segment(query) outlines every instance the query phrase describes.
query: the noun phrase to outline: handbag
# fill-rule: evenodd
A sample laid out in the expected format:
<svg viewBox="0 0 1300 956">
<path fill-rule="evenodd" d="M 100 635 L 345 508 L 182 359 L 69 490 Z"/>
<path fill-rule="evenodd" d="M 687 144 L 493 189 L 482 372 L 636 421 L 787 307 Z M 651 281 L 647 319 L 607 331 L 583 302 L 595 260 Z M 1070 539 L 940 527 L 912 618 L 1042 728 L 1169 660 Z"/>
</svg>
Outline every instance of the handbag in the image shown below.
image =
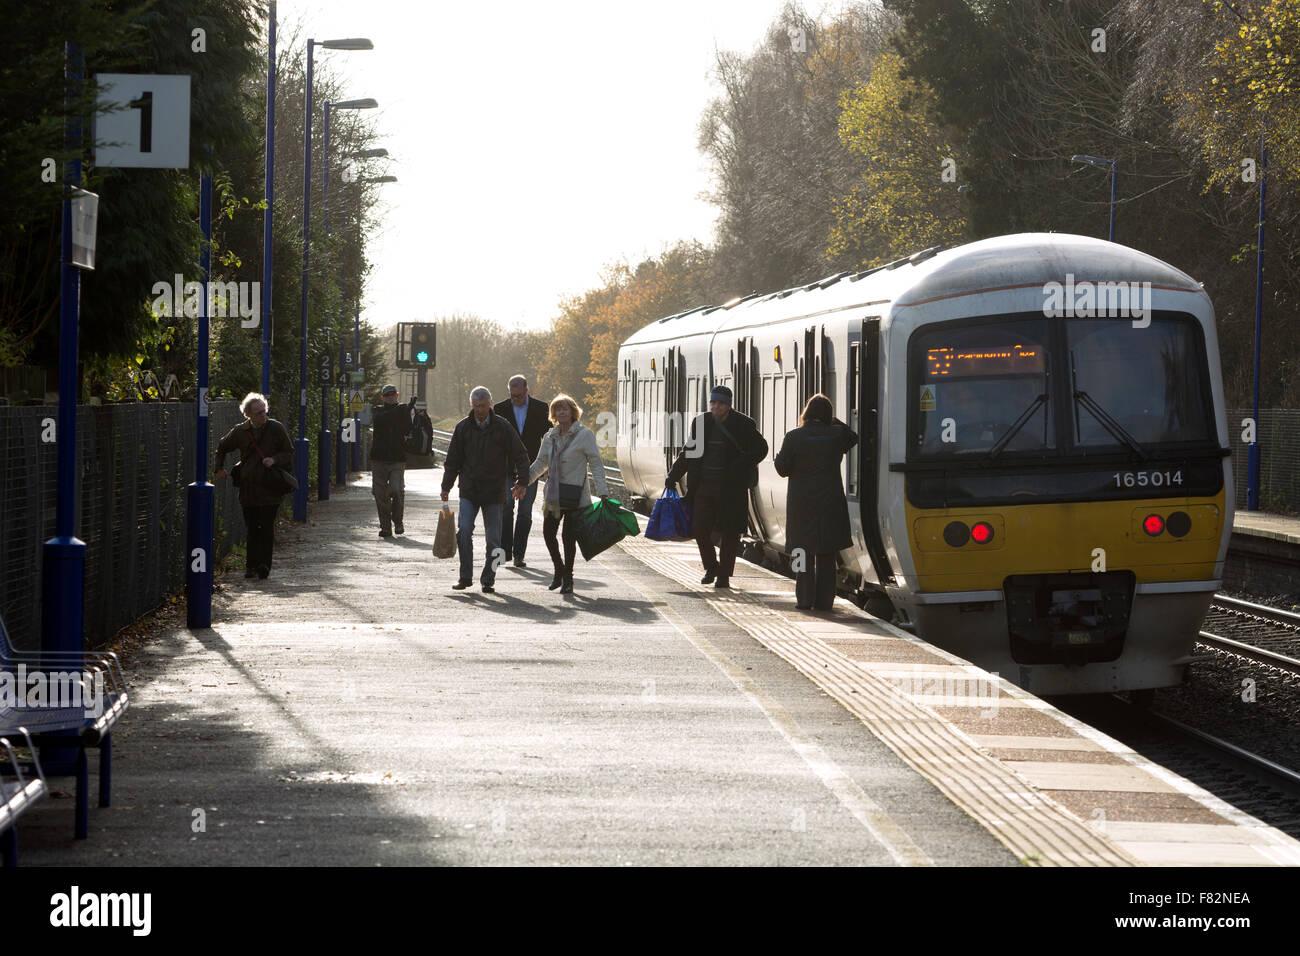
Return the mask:
<svg viewBox="0 0 1300 956">
<path fill-rule="evenodd" d="M 560 510 L 572 510 L 580 506 L 583 489 L 583 485 L 576 484 L 559 483 L 558 488 Z"/>
<path fill-rule="evenodd" d="M 299 486 L 296 477 L 286 469 L 281 466 L 274 465 L 264 469 L 263 481 L 270 493 L 282 496 L 297 490 Z M 250 439 L 260 458 L 272 457 L 264 454 L 253 435 L 250 427 Z M 240 465 L 244 464 L 241 457 Z"/>
<path fill-rule="evenodd" d="M 457 553 L 456 526 L 455 514 L 445 504 L 441 509 L 432 549 L 435 557 L 444 559 L 452 557 Z"/>
<path fill-rule="evenodd" d="M 744 487 L 751 489 L 757 487 L 759 478 L 757 463 L 752 463 L 747 466 L 743 479 Z M 720 421 L 715 419 L 715 423 L 722 433 L 739 453 L 743 456 L 746 452 Z"/>
<path fill-rule="evenodd" d="M 593 502 L 592 507 L 583 509 L 574 516 L 576 524 L 574 537 L 585 560 L 589 561 L 625 537 L 640 533 L 635 514 L 622 507 L 615 498 Z"/>
<path fill-rule="evenodd" d="M 691 510 L 680 497 L 677 491 L 669 489 L 656 501 L 644 535 L 650 540 L 663 541 L 686 540 L 691 537 Z"/>
</svg>

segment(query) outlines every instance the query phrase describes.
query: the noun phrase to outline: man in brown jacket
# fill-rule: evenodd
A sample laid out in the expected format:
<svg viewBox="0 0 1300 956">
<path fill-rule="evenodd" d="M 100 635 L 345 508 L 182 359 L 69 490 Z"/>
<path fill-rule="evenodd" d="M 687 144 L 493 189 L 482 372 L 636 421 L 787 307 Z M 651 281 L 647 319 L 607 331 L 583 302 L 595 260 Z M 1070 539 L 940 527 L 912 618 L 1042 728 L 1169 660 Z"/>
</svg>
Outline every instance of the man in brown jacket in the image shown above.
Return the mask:
<svg viewBox="0 0 1300 956">
<path fill-rule="evenodd" d="M 247 420 L 231 429 L 221 440 L 216 451 L 215 474 L 218 478 L 228 477 L 223 462 L 230 451 L 240 452 L 239 497 L 247 532 L 246 568 L 245 577 L 267 578 L 272 562 L 274 523 L 283 495 L 266 487 L 266 471 L 273 467 L 289 468 L 293 459 L 292 442 L 285 426 L 278 421 L 268 417 L 269 406 L 265 397 L 257 393 L 248 393 L 240 407 Z"/>
</svg>

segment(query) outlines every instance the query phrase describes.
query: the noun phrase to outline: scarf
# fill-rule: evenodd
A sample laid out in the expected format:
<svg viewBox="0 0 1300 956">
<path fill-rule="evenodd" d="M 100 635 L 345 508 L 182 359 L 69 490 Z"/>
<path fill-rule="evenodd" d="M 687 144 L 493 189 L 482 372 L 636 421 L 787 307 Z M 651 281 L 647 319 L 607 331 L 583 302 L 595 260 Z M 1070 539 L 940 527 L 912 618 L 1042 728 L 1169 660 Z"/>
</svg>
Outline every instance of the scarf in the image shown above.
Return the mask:
<svg viewBox="0 0 1300 956">
<path fill-rule="evenodd" d="M 545 494 L 545 503 L 554 504 L 558 511 L 560 494 L 559 489 L 561 481 L 559 468 L 561 455 L 569 447 L 576 435 L 578 426 L 576 422 L 570 425 L 569 433 L 562 438 L 558 436 L 558 431 L 553 439 L 550 459 L 548 465 L 548 477 Z"/>
</svg>

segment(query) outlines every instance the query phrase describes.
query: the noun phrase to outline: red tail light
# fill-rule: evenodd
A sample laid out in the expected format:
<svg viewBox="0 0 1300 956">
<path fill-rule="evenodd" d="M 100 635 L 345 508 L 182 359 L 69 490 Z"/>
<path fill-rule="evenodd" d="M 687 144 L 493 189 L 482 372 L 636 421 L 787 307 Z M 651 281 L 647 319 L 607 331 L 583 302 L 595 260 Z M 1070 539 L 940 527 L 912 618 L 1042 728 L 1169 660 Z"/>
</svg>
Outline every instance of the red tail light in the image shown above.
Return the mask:
<svg viewBox="0 0 1300 956">
<path fill-rule="evenodd" d="M 1152 537 L 1160 535 L 1164 531 L 1165 525 L 1164 519 L 1160 516 L 1155 514 L 1151 514 L 1146 517 L 1143 522 L 1143 528 L 1146 533 Z"/>
<path fill-rule="evenodd" d="M 971 528 L 970 534 L 972 539 L 979 544 L 987 543 L 992 540 L 994 533 L 992 525 L 987 522 L 981 521 L 975 523 Z"/>
</svg>

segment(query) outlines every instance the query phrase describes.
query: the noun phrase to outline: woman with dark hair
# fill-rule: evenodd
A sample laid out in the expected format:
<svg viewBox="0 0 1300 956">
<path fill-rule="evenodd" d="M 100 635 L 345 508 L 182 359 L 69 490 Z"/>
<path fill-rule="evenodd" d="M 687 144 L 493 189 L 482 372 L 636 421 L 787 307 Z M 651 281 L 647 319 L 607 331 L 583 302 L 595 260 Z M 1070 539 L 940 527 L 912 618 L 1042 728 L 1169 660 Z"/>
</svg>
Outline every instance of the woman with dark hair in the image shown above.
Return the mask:
<svg viewBox="0 0 1300 956">
<path fill-rule="evenodd" d="M 773 463 L 779 475 L 788 478 L 786 514 L 786 551 L 792 555 L 792 565 L 796 573 L 796 599 L 798 609 L 830 610 L 834 605 L 836 577 L 836 552 L 851 547 L 852 541 L 847 504 L 841 477 L 841 463 L 844 455 L 858 443 L 858 436 L 843 423 L 834 418 L 831 400 L 823 393 L 809 399 L 801 415 L 801 426 L 788 433 Z"/>
<path fill-rule="evenodd" d="M 258 393 L 250 393 L 241 401 L 240 409 L 247 421 L 233 427 L 220 441 L 216 450 L 215 475 L 219 478 L 228 477 L 223 462 L 232 450 L 240 453 L 239 498 L 247 532 L 246 563 L 245 577 L 267 578 L 272 564 L 274 523 L 283 495 L 267 487 L 266 472 L 272 468 L 288 468 L 293 462 L 293 445 L 286 428 L 282 423 L 268 417 L 269 407 L 266 397 Z"/>
<path fill-rule="evenodd" d="M 547 476 L 544 504 L 543 535 L 554 565 L 554 576 L 549 589 L 559 588 L 562 594 L 574 593 L 573 572 L 576 549 L 574 518 L 579 510 L 592 504 L 588 488 L 588 470 L 594 478 L 598 495 L 603 499 L 608 497 L 604 468 L 594 432 L 578 422 L 583 410 L 570 396 L 561 393 L 552 400 L 549 407 L 549 417 L 554 426 L 542 438 L 537 458 L 532 462 L 529 473 L 529 484 L 543 475 Z M 564 552 L 562 557 L 556 531 L 561 531 Z"/>
</svg>

